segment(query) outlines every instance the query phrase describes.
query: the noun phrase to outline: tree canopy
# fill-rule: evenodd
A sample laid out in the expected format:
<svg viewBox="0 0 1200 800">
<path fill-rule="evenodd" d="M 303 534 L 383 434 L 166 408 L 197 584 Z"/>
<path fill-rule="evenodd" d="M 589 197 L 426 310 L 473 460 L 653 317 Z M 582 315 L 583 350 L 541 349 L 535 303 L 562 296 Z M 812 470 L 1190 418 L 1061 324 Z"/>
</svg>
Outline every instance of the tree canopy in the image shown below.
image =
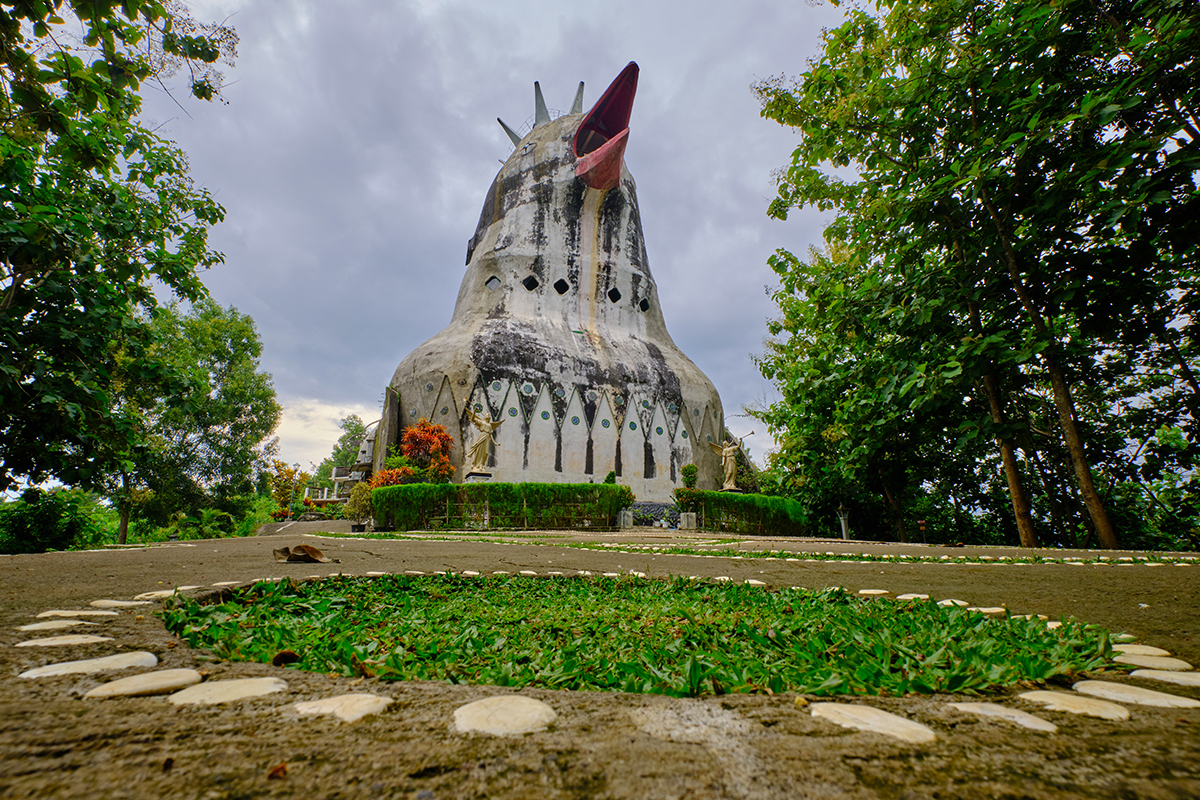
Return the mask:
<svg viewBox="0 0 1200 800">
<path fill-rule="evenodd" d="M 824 33 L 823 52 L 794 83 L 779 78 L 757 85 L 765 116 L 795 129 L 801 137 L 769 212 L 782 219 L 796 206 L 834 212 L 825 234 L 828 249 L 803 260 L 781 250 L 771 261 L 783 284 L 776 296 L 784 316 L 771 326 L 776 338 L 759 364 L 785 398 L 760 414 L 785 443 L 780 463 L 793 481 L 853 482 L 885 495 L 903 526 L 903 495 L 950 494 L 954 472 L 975 477 L 975 491 L 956 486 L 957 497 L 978 505 L 1000 461 L 1011 502 L 1010 517 L 1025 545 L 1083 530 L 1108 548 L 1119 543 L 1104 497 L 1145 463 L 1130 455 L 1134 442 L 1151 440 L 1164 425 L 1187 429 L 1190 460 L 1200 419 L 1200 389 L 1192 373 L 1200 199 L 1195 177 L 1200 166 L 1200 9 L 1177 0 L 988 2 L 964 0 L 879 0 L 876 14 L 852 9 L 841 27 Z"/>
<path fill-rule="evenodd" d="M 0 2 L 0 488 L 11 487 L 20 476 L 37 483 L 50 477 L 91 488 L 104 482 L 105 467 L 148 447 L 133 405 L 117 401 L 119 386 L 153 387 L 163 397 L 187 397 L 192 380 L 153 355 L 153 336 L 143 318 L 157 306 L 151 287 L 155 281 L 185 300 L 200 300 L 207 295 L 198 273 L 223 259 L 208 247 L 207 230 L 225 214 L 209 193 L 191 184 L 185 154 L 139 122 L 141 83 L 168 79 L 187 68 L 193 96 L 210 100 L 219 93 L 219 74 L 212 66 L 235 56 L 237 37 L 229 27 L 196 24 L 180 3 L 151 0 Z"/>
</svg>

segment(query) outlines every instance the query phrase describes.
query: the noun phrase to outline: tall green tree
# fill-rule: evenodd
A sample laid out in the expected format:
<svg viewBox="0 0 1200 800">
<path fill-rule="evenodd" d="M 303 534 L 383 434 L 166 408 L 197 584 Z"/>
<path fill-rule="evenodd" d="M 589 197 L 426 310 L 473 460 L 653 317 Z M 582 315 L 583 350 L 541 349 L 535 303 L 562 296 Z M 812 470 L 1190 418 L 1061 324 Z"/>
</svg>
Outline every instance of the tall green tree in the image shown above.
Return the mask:
<svg viewBox="0 0 1200 800">
<path fill-rule="evenodd" d="M 0 488 L 12 486 L 19 477 L 38 482 L 53 477 L 69 484 L 98 487 L 115 463 L 134 461 L 147 446 L 135 408 L 115 396 L 120 384 L 154 386 L 161 397 L 183 396 L 189 380 L 152 355 L 153 339 L 141 315 L 157 305 L 149 286 L 156 281 L 188 301 L 206 296 L 198 273 L 223 259 L 208 247 L 207 232 L 225 213 L 209 194 L 191 184 L 185 154 L 138 122 L 141 83 L 188 69 L 193 96 L 209 100 L 220 91 L 213 65 L 234 55 L 237 37 L 228 27 L 199 25 L 186 16 L 181 5 L 156 0 L 0 2 Z"/>
<path fill-rule="evenodd" d="M 876 15 L 853 9 L 842 27 L 825 33 L 823 53 L 796 82 L 770 81 L 758 86 L 765 116 L 797 129 L 801 137 L 770 213 L 784 219 L 792 207 L 812 206 L 836 212 L 826 238 L 844 245 L 854 266 L 874 277 L 860 286 L 858 311 L 895 329 L 880 353 L 902 373 L 882 405 L 908 414 L 922 410 L 946 397 L 981 390 L 1002 456 L 1022 543 L 1036 543 L 1016 448 L 1029 432 L 1013 394 L 1032 381 L 1047 388 L 1074 486 L 1103 547 L 1118 544 L 1093 472 L 1094 451 L 1076 401 L 1103 354 L 1117 344 L 1149 336 L 1163 342 L 1164 357 L 1146 367 L 1165 370 L 1189 409 L 1195 408 L 1190 307 L 1199 247 L 1200 85 L 1194 78 L 1200 50 L 1200 12 L 1196 4 L 1169 0 L 1038 0 L 1034 2 L 879 0 Z"/>
</svg>

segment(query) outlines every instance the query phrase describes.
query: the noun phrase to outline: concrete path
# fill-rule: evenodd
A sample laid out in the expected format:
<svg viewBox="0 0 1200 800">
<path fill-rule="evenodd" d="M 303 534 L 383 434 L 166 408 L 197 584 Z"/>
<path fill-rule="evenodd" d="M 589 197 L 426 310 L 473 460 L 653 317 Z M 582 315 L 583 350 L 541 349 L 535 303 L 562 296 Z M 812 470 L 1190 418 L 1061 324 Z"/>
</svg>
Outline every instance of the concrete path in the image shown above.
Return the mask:
<svg viewBox="0 0 1200 800">
<path fill-rule="evenodd" d="M 256 538 L 188 542 L 130 550 L 0 557 L 0 676 L 0 795 L 7 797 L 239 797 L 243 796 L 440 797 L 1192 797 L 1200 795 L 1200 710 L 1187 705 L 1200 698 L 1200 687 L 1106 672 L 1098 686 L 1051 686 L 1056 693 L 1118 708 L 1109 718 L 1051 710 L 1059 698 L 1020 698 L 1032 686 L 994 697 L 850 698 L 739 696 L 686 700 L 615 693 L 565 692 L 354 680 L 254 664 L 218 662 L 170 637 L 154 614 L 158 603 L 112 608 L 116 615 L 94 615 L 96 600 L 132 602 L 134 597 L 191 585 L 196 595 L 218 583 L 316 575 L 447 571 L 575 574 L 580 571 L 702 576 L 783 586 L 916 593 L 1050 617 L 1071 616 L 1124 632 L 1186 664 L 1200 664 L 1200 566 L 1187 554 L 1150 567 L 1141 554 L 1053 552 L 1066 563 L 1027 563 L 1029 551 L 784 539 L 723 540 L 678 532 L 490 534 L 486 537 L 422 536 L 393 541 L 312 537 L 325 523 L 297 523 Z M 156 666 L 21 679 L 20 674 L 66 662 L 134 653 L 152 654 Z M 185 699 L 246 678 L 268 693 L 210 705 Z M 277 564 L 271 550 L 301 544 L 316 545 L 339 564 Z M 141 674 L 179 695 L 121 696 L 115 682 Z M 1175 708 L 1142 704 L 1137 688 L 1180 699 Z M 67 634 L 98 638 L 82 644 L 27 646 Z M 728 550 L 787 550 L 771 560 L 723 554 Z M 84 611 L 75 627 L 17 629 L 70 618 L 70 611 Z M 486 720 L 498 720 L 524 732 L 489 731 Z M 690 553 L 666 554 L 660 548 L 681 546 Z"/>
</svg>

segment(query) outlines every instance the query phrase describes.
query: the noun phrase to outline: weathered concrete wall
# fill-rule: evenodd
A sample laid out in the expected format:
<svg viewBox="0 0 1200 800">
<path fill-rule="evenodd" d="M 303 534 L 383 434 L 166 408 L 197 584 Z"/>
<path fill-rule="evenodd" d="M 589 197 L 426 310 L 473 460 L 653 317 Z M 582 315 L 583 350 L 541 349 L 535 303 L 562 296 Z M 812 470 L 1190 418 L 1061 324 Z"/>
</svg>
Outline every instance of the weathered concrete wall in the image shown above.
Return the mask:
<svg viewBox="0 0 1200 800">
<path fill-rule="evenodd" d="M 490 467 L 496 481 L 601 482 L 610 469 L 643 500 L 669 501 L 683 464 L 697 463 L 701 488 L 720 487 L 720 461 L 705 444 L 718 438 L 724 413 L 714 385 L 672 342 L 660 310 L 658 286 L 649 271 L 634 182 L 623 165 L 619 185 L 606 191 L 591 189 L 576 174 L 572 138 L 586 114 L 571 114 L 535 128 L 521 141 L 490 187 L 476 232 L 469 244 L 467 267 L 450 325 L 402 360 L 391 382 L 375 455 L 377 467 L 404 427 L 423 417 L 446 426 L 455 440 L 456 480 L 463 477 L 463 451 L 479 435 L 466 416 L 467 407 L 503 420 Z"/>
</svg>

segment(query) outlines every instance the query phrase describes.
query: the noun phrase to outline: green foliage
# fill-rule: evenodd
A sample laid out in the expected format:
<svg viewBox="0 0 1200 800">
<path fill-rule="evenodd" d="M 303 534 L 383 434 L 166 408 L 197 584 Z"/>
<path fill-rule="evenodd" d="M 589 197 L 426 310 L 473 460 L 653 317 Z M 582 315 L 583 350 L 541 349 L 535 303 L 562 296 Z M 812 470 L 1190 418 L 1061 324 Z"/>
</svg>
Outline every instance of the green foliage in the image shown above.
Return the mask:
<svg viewBox="0 0 1200 800">
<path fill-rule="evenodd" d="M 374 515 L 373 496 L 372 488 L 367 483 L 359 482 L 351 490 L 349 498 L 342 508 L 344 518 L 352 520 L 360 524 Z"/>
<path fill-rule="evenodd" d="M 690 489 L 695 489 L 698 477 L 698 467 L 694 464 L 686 464 L 681 469 L 681 479 L 684 487 Z"/>
<path fill-rule="evenodd" d="M 610 529 L 615 527 L 617 514 L 634 502 L 635 498 L 630 487 L 588 484 L 491 483 L 466 484 L 414 484 L 376 488 L 371 495 L 378 527 L 402 530 L 441 528 L 464 529 L 548 529 L 579 528 Z"/>
<path fill-rule="evenodd" d="M 272 462 L 272 468 L 268 474 L 271 488 L 271 495 L 278 507 L 287 508 L 293 503 L 298 502 L 303 496 L 305 487 L 311 478 L 310 474 L 284 462 L 277 459 Z"/>
<path fill-rule="evenodd" d="M 616 474 L 615 470 L 609 472 L 605 477 L 602 484 L 609 485 L 616 485 Z"/>
<path fill-rule="evenodd" d="M 785 398 L 759 413 L 784 444 L 770 483 L 813 507 L 860 499 L 905 539 L 917 504 L 935 499 L 946 512 L 1008 518 L 1023 543 L 1081 544 L 1094 536 L 1107 548 L 1118 541 L 1107 511 L 1119 494 L 1094 473 L 1137 483 L 1139 463 L 1128 454 L 1163 424 L 1191 429 L 1193 453 L 1200 422 L 1200 387 L 1192 375 L 1200 199 L 1200 85 L 1188 78 L 1200 53 L 1200 7 L 1163 0 L 1119 4 L 1069 0 L 980 4 L 950 0 L 883 0 L 874 14 L 851 9 L 843 26 L 825 33 L 823 52 L 794 84 L 772 79 L 757 86 L 764 114 L 801 134 L 770 211 L 782 219 L 796 206 L 834 212 L 823 251 L 802 260 L 782 250 L 770 262 L 782 281 L 776 298 L 782 313 L 760 366 Z M 1005 513 L 994 478 L 1003 468 L 1012 506 Z M 1191 465 L 1177 462 L 1180 475 L 1192 475 Z"/>
<path fill-rule="evenodd" d="M 981 693 L 1024 682 L 1038 682 L 1106 666 L 1112 651 L 1106 634 L 1068 620 L 1054 631 L 1038 620 L 998 619 L 930 602 L 899 603 L 854 598 L 839 590 L 768 590 L 731 584 L 711 585 L 683 579 L 655 581 L 601 579 L 535 580 L 511 578 L 465 579 L 454 576 L 392 576 L 375 579 L 337 579 L 301 585 L 283 581 L 236 591 L 231 601 L 205 607 L 183 596 L 170 600 L 163 613 L 167 628 L 196 648 L 208 648 L 221 658 L 269 663 L 284 648 L 302 657 L 292 668 L 395 680 L 431 680 L 567 690 L 623 691 L 693 697 L 706 694 L 803 692 L 818 695 L 902 695 L 942 692 Z"/>
<path fill-rule="evenodd" d="M 795 501 L 784 497 L 709 491 L 680 487 L 673 492 L 680 511 L 697 513 L 697 524 L 701 529 L 741 533 L 792 536 L 808 535 L 808 518 L 803 506 Z"/>
<path fill-rule="evenodd" d="M 96 547 L 104 538 L 104 528 L 91 518 L 94 502 L 88 495 L 78 490 L 63 490 L 48 492 L 33 488 L 23 491 L 20 500 L 13 502 L 0 502 L 0 553 L 38 553 L 50 550 Z"/>
<path fill-rule="evenodd" d="M 151 287 L 156 283 L 188 300 L 206 296 L 198 273 L 223 259 L 208 248 L 207 230 L 225 214 L 209 193 L 191 185 L 185 154 L 138 122 L 140 82 L 188 68 L 194 96 L 208 99 L 218 92 L 211 64 L 233 57 L 237 37 L 227 28 L 194 24 L 180 4 L 138 0 L 118 4 L 68 0 L 61 2 L 9 3 L 0 12 L 0 437 L 0 489 L 11 487 L 20 475 L 37 484 L 52 476 L 70 485 L 97 488 L 115 465 L 144 457 L 148 447 L 137 409 L 117 400 L 122 386 L 133 386 L 185 402 L 191 382 L 152 353 L 153 338 L 137 312 L 157 306 Z"/>
</svg>

